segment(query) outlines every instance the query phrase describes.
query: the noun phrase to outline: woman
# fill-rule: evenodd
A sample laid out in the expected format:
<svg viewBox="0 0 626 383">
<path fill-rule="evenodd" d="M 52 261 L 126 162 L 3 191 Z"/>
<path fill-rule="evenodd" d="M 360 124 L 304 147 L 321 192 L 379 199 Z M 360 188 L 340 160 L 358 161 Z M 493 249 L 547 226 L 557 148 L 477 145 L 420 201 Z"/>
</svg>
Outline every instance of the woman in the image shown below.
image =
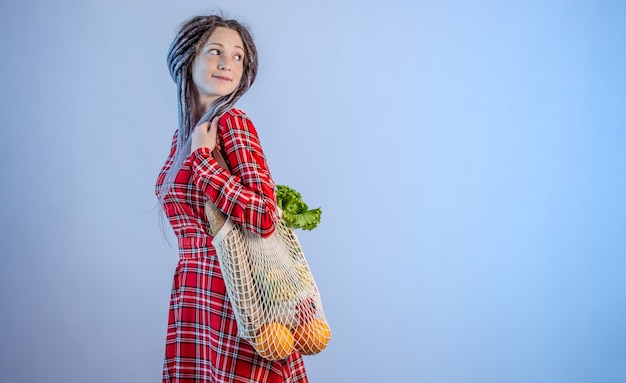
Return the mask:
<svg viewBox="0 0 626 383">
<path fill-rule="evenodd" d="M 274 185 L 254 126 L 245 114 L 231 106 L 252 86 L 258 69 L 256 48 L 248 30 L 238 22 L 213 15 L 195 17 L 183 24 L 167 53 L 170 73 L 178 88 L 179 110 L 179 127 L 174 136 L 170 154 L 157 180 L 156 193 L 178 239 L 180 259 L 175 272 L 170 304 L 163 378 L 163 382 L 307 382 L 302 356 L 295 352 L 283 361 L 274 362 L 261 358 L 249 343 L 237 337 L 237 328 L 205 217 L 205 203 L 209 198 L 217 208 L 248 230 L 265 237 L 272 233 L 279 218 L 275 201 Z M 211 154 L 215 149 L 221 150 L 231 171 L 221 168 Z"/>
</svg>

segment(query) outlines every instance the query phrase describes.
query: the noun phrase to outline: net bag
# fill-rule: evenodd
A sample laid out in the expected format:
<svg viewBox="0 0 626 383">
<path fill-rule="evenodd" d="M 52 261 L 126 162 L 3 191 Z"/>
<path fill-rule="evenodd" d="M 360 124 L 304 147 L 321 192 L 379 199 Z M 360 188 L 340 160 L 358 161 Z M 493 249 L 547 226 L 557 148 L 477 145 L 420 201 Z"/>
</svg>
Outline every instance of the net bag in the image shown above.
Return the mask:
<svg viewBox="0 0 626 383">
<path fill-rule="evenodd" d="M 268 238 L 263 238 L 244 229 L 217 210 L 211 202 L 207 202 L 205 207 L 211 228 L 215 234 L 213 240 L 228 294 L 236 318 L 239 336 L 251 343 L 256 350 L 262 357 L 272 360 L 282 360 L 295 351 L 305 355 L 317 354 L 324 349 L 330 340 L 331 334 L 323 310 L 320 295 L 299 242 L 293 230 L 280 218 L 274 233 Z"/>
</svg>

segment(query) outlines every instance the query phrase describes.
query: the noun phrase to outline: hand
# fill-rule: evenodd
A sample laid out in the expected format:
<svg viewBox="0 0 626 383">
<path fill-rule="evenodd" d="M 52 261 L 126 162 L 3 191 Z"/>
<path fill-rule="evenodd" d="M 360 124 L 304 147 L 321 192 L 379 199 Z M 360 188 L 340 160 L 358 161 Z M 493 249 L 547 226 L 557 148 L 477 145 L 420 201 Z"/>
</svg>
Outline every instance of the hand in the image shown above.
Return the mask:
<svg viewBox="0 0 626 383">
<path fill-rule="evenodd" d="M 192 153 L 199 148 L 203 147 L 207 148 L 212 152 L 217 148 L 219 151 L 221 148 L 220 141 L 218 135 L 218 124 L 219 118 L 215 117 L 210 123 L 208 121 L 196 126 L 192 132 L 191 141 L 192 139 L 191 148 Z"/>
</svg>

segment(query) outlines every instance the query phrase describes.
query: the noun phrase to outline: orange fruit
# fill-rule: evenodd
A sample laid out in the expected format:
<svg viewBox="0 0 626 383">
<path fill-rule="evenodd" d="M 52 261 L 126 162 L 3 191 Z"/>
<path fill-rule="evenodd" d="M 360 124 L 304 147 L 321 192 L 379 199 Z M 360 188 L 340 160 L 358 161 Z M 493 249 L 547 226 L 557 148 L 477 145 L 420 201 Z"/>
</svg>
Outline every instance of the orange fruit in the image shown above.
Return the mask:
<svg viewBox="0 0 626 383">
<path fill-rule="evenodd" d="M 272 322 L 262 326 L 257 337 L 255 339 L 254 346 L 258 353 L 264 358 L 271 360 L 280 360 L 286 358 L 293 352 L 294 344 L 294 339 L 290 330 L 285 326 L 279 323 Z"/>
<path fill-rule="evenodd" d="M 318 353 L 326 347 L 331 338 L 331 332 L 328 324 L 325 322 L 314 317 L 313 319 L 298 326 L 294 334 L 295 347 L 297 351 L 304 355 L 313 355 Z"/>
</svg>

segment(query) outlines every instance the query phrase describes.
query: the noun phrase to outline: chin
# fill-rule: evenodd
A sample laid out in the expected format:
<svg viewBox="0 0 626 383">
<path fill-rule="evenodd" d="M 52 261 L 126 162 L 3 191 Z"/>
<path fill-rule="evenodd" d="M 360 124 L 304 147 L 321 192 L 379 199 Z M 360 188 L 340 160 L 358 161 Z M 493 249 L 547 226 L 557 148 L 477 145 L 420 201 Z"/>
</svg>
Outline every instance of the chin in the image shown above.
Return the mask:
<svg viewBox="0 0 626 383">
<path fill-rule="evenodd" d="M 218 97 L 222 97 L 227 96 L 231 94 L 236 91 L 237 88 L 235 87 L 233 88 L 226 89 L 222 88 L 214 93 L 220 96 Z"/>
</svg>

